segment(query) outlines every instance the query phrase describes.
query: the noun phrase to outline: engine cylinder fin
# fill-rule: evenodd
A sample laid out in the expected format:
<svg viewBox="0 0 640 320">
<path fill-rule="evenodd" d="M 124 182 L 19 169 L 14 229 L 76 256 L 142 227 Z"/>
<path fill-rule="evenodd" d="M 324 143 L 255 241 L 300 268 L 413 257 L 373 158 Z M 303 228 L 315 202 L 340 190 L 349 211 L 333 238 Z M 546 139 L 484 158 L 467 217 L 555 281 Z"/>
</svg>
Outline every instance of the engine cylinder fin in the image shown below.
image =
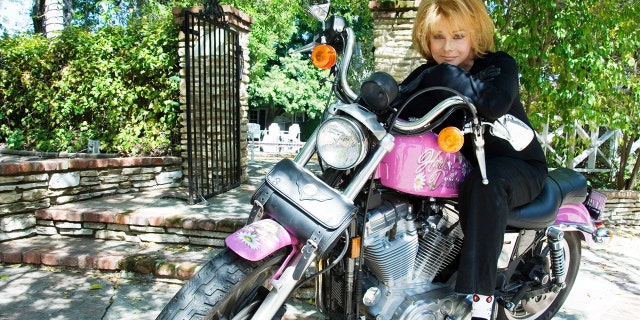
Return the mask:
<svg viewBox="0 0 640 320">
<path fill-rule="evenodd" d="M 418 275 L 425 278 L 428 281 L 432 281 L 439 272 L 445 267 L 452 262 L 460 251 L 462 243 L 462 238 L 457 235 L 462 233 L 455 230 L 450 235 L 446 235 L 437 230 L 431 230 L 423 237 L 419 241 L 420 246 L 415 266 Z M 458 225 L 455 229 L 459 229 Z"/>
<path fill-rule="evenodd" d="M 390 284 L 411 272 L 413 268 L 413 264 L 418 251 L 418 235 L 405 235 L 391 242 L 387 241 L 381 241 L 372 246 L 365 248 L 364 256 L 368 265 L 374 274 L 381 280 L 388 284 Z"/>
</svg>

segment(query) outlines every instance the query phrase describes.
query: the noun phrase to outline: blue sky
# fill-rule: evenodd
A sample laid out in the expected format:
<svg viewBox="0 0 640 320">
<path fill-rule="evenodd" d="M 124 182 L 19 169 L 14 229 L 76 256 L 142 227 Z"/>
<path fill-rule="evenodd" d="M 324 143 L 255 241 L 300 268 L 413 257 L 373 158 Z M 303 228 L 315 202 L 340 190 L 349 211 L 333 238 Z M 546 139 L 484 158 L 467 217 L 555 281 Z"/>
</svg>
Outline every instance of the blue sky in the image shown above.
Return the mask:
<svg viewBox="0 0 640 320">
<path fill-rule="evenodd" d="M 32 21 L 30 18 L 30 12 L 32 4 L 32 0 L 0 0 L 0 23 L 6 30 L 10 34 L 23 31 L 32 31 Z M 0 30 L 0 34 L 2 34 L 4 30 Z"/>
</svg>

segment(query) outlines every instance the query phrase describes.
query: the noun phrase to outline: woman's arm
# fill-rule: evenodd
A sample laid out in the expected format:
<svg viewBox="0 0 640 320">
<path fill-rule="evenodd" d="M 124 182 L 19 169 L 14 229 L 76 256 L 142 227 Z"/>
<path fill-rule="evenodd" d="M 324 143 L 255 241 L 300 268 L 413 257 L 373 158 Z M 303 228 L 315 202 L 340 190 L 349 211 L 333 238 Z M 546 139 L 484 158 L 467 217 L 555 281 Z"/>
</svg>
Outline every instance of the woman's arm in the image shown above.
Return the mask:
<svg viewBox="0 0 640 320">
<path fill-rule="evenodd" d="M 491 53 L 490 56 L 476 60 L 472 74 L 458 67 L 445 63 L 434 66 L 424 70 L 427 74 L 421 75 L 422 80 L 420 84 L 421 88 L 437 86 L 444 86 L 455 90 L 470 98 L 478 109 L 479 113 L 489 120 L 493 120 L 507 113 L 515 100 L 519 98 L 518 68 L 514 59 L 505 52 Z"/>
</svg>

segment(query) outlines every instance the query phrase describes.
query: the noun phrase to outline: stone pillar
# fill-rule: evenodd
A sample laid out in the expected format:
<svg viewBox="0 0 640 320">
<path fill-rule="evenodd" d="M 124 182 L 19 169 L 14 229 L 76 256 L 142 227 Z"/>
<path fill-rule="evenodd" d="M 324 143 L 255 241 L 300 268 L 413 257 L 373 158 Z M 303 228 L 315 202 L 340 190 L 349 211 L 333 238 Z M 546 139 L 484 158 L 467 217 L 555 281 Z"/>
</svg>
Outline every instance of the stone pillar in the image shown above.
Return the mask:
<svg viewBox="0 0 640 320">
<path fill-rule="evenodd" d="M 412 29 L 420 0 L 410 1 L 394 0 L 396 1 L 370 1 L 369 5 L 375 25 L 374 28 L 374 62 L 375 70 L 387 72 L 391 75 L 398 81 L 402 81 L 413 69 L 426 62 L 417 51 L 413 50 L 411 36 Z"/>
<path fill-rule="evenodd" d="M 251 30 L 253 19 L 241 11 L 228 5 L 222 5 L 222 9 L 231 28 L 239 33 L 239 43 L 242 48 L 243 58 L 243 63 L 242 78 L 239 90 L 240 94 L 240 103 L 241 109 L 240 113 L 241 119 L 240 133 L 241 137 L 240 146 L 242 173 L 241 181 L 245 182 L 248 181 L 247 167 L 248 167 L 247 145 L 248 103 L 248 94 L 247 90 L 249 82 L 249 37 Z M 184 43 L 185 35 L 181 29 L 178 36 L 179 38 L 179 52 L 181 69 L 180 96 L 180 101 L 182 113 L 182 135 L 181 142 L 182 148 L 183 168 L 185 171 L 183 183 L 188 185 L 187 162 L 186 101 L 186 86 L 184 70 L 185 56 L 185 52 Z M 193 7 L 191 8 L 174 8 L 172 12 L 174 16 L 174 24 L 182 26 L 185 10 L 196 13 L 204 10 L 204 7 Z"/>
</svg>

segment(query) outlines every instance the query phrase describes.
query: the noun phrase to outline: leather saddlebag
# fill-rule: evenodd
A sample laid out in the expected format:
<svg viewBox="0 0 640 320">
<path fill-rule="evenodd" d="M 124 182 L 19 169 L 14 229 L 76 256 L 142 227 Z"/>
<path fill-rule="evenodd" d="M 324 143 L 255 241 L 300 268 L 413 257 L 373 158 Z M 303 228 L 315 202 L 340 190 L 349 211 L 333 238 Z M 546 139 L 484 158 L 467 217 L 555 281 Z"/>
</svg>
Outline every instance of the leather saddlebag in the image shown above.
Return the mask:
<svg viewBox="0 0 640 320">
<path fill-rule="evenodd" d="M 254 207 L 250 221 L 263 215 L 276 221 L 284 227 L 287 231 L 301 242 L 305 243 L 311 239 L 317 246 L 318 254 L 322 255 L 333 246 L 349 225 L 357 209 L 351 201 L 319 179 L 313 174 L 296 163 L 288 159 L 283 159 L 272 168 L 270 172 L 266 175 L 265 180 L 252 197 Z"/>
</svg>

